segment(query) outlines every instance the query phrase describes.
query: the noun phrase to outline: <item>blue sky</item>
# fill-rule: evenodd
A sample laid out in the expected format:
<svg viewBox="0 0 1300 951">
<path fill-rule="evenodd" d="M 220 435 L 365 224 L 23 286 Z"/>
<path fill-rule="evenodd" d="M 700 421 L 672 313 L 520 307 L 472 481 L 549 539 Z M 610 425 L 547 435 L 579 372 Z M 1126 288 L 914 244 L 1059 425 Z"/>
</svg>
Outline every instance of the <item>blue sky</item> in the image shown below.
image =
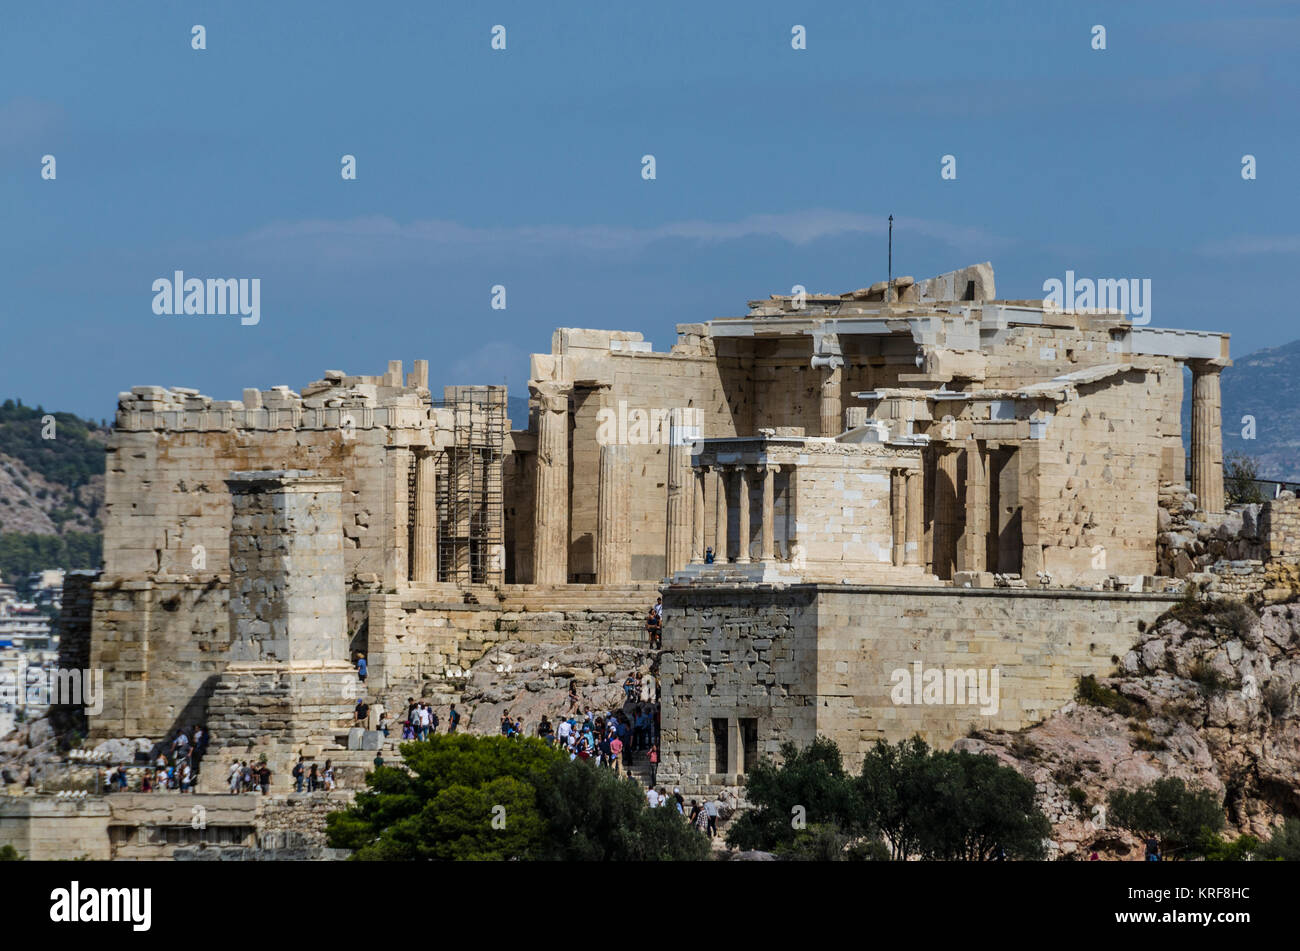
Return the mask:
<svg viewBox="0 0 1300 951">
<path fill-rule="evenodd" d="M 301 385 L 329 369 L 378 374 L 389 359 L 429 358 L 433 385 L 504 381 L 523 396 L 530 352 L 546 351 L 556 325 L 641 330 L 660 350 L 672 344 L 675 324 L 744 313 L 746 300 L 799 285 L 839 293 L 885 277 L 885 216 L 896 215 L 894 273 L 923 277 L 986 259 L 995 264 L 999 297 L 1041 297 L 1048 277 L 1139 277 L 1153 280 L 1152 325 L 1230 330 L 1235 355 L 1297 339 L 1289 282 L 1300 257 L 1297 184 L 1300 3 L 917 2 L 885 4 L 778 3 L 172 3 L 7 3 L 0 20 L 0 396 L 110 418 L 118 391 L 140 384 L 195 386 L 215 398 L 237 398 L 243 386 Z M 153 315 L 151 282 L 180 269 L 189 276 L 260 278 L 261 322 Z M 357 156 L 357 181 L 341 180 L 341 155 Z M 507 286 L 507 310 L 490 309 L 492 285 Z M 940 178 L 942 155 L 957 157 L 957 180 Z M 192 25 L 206 26 L 207 50 L 191 50 Z M 793 25 L 807 27 L 807 50 L 790 49 Z M 507 50 L 489 48 L 494 24 L 506 26 Z M 657 180 L 641 179 L 641 156 L 656 156 Z M 1257 158 L 1258 180 L 1242 181 L 1241 158 Z M 41 180 L 42 155 L 56 156 L 57 179 Z M 1092 25 L 1105 25 L 1107 50 L 1091 49 Z"/>
</svg>

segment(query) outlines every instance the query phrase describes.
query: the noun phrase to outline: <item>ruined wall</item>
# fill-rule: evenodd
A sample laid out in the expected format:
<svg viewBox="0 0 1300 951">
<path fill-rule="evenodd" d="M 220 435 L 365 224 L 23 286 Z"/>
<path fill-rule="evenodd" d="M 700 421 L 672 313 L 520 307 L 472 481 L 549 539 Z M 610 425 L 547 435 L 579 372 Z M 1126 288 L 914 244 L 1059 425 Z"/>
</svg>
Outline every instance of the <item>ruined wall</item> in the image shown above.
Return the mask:
<svg viewBox="0 0 1300 951">
<path fill-rule="evenodd" d="M 0 845 L 12 845 L 30 861 L 47 861 L 80 859 L 157 861 L 173 859 L 176 849 L 313 849 L 325 846 L 325 816 L 352 803 L 354 791 L 327 793 L 232 796 L 228 794 L 118 793 L 80 801 L 57 800 L 49 797 L 0 798 Z M 286 776 L 273 778 L 274 785 L 287 785 L 291 780 Z"/>
<path fill-rule="evenodd" d="M 231 513 L 230 499 L 223 480 L 233 471 L 303 469 L 345 479 L 344 519 L 346 570 L 349 578 L 382 573 L 383 527 L 383 457 L 389 434 L 383 429 L 356 430 L 350 439 L 339 430 L 280 430 L 148 432 L 115 432 L 108 449 L 105 515 L 105 577 L 135 578 L 156 576 L 210 576 L 228 571 L 228 537 Z"/>
<path fill-rule="evenodd" d="M 703 435 L 730 436 L 750 432 L 752 409 L 747 361 L 734 355 L 717 357 L 699 352 L 656 353 L 610 348 L 624 345 L 620 338 L 641 335 L 569 329 L 556 331 L 555 354 L 533 355 L 534 378 L 582 381 L 571 399 L 569 575 L 580 583 L 593 582 L 600 439 L 628 445 L 630 489 L 631 578 L 635 581 L 657 581 L 665 572 L 669 410 L 676 408 L 692 409 Z M 637 425 L 642 413 L 650 425 Z M 516 580 L 531 580 L 531 574 L 516 576 Z M 531 538 L 531 528 L 520 529 Z"/>
<path fill-rule="evenodd" d="M 523 588 L 507 588 L 507 600 L 497 604 L 467 604 L 462 601 L 418 599 L 396 595 L 373 595 L 370 602 L 369 666 L 368 693 L 398 702 L 427 681 L 452 687 L 456 686 L 445 677 L 448 668 L 466 669 L 496 645 L 516 640 L 528 643 L 615 645 L 645 645 L 644 616 L 656 595 L 653 585 L 613 592 L 593 586 L 567 587 L 564 592 L 527 593 Z"/>
<path fill-rule="evenodd" d="M 1280 498 L 1267 502 L 1260 513 L 1260 534 L 1265 545 L 1266 558 L 1274 559 L 1300 559 L 1300 499 L 1290 498 Z"/>
<path fill-rule="evenodd" d="M 901 450 L 880 445 L 827 443 L 822 445 L 808 444 L 799 455 L 794 493 L 797 524 L 796 540 L 804 549 L 809 571 L 830 571 L 837 581 L 845 573 L 864 569 L 875 570 L 892 567 L 891 469 L 898 468 L 917 469 L 920 464 L 920 450 Z"/>
<path fill-rule="evenodd" d="M 1035 519 L 1025 534 L 1025 545 L 1038 544 L 1042 553 L 1041 566 L 1062 584 L 1102 580 L 1111 575 L 1153 575 L 1156 570 L 1156 516 L 1161 465 L 1161 446 L 1154 407 L 1162 401 L 1157 375 L 1135 370 L 1120 377 L 1079 386 L 1079 399 L 1059 404 L 1039 444 L 1033 466 L 1022 472 L 1020 492 L 1026 520 Z"/>
<path fill-rule="evenodd" d="M 981 385 L 990 389 L 1015 388 L 1100 365 L 1127 362 L 1131 356 L 1123 352 L 1123 345 L 1105 325 L 1094 329 L 1088 327 L 1089 317 L 1081 316 L 1084 327 L 1015 326 L 984 336 L 987 360 L 987 376 Z M 1182 482 L 1184 475 L 1184 450 L 1181 431 L 1184 370 L 1181 364 L 1172 358 L 1143 356 L 1144 363 L 1155 367 L 1156 379 L 1147 381 L 1141 410 L 1150 417 L 1148 424 L 1157 442 L 1161 460 L 1161 480 Z"/>
<path fill-rule="evenodd" d="M 225 667 L 229 639 L 227 579 L 214 577 L 206 581 L 144 581 L 102 580 L 95 584 L 90 666 L 104 671 L 104 696 L 101 714 L 88 717 L 91 738 L 99 739 L 123 736 L 162 737 L 183 726 L 201 722 L 216 678 Z"/>
<path fill-rule="evenodd" d="M 666 782 L 693 794 L 735 784 L 736 776 L 717 770 L 713 719 L 756 719 L 758 753 L 769 756 L 784 738 L 804 743 L 820 733 L 837 741 L 851 769 L 878 738 L 894 741 L 919 733 L 933 744 L 948 746 L 972 727 L 1014 730 L 1038 721 L 1073 698 L 1080 675 L 1107 673 L 1138 638 L 1137 621 L 1150 622 L 1176 601 L 1169 596 L 1102 592 L 800 585 L 782 589 L 740 587 L 695 591 L 684 585 L 665 588 L 665 653 L 661 659 Z M 985 715 L 977 704 L 895 704 L 893 671 L 910 669 L 915 661 L 924 669 L 998 670 L 997 711 Z"/>
<path fill-rule="evenodd" d="M 754 398 L 754 427 L 743 435 L 751 434 L 758 428 L 801 427 L 808 436 L 820 435 L 820 411 L 821 383 L 825 371 L 811 366 L 813 350 L 811 337 L 772 341 L 757 340 L 752 343 L 752 371 Z M 856 405 L 852 393 L 900 386 L 900 374 L 916 373 L 917 346 L 911 337 L 883 335 L 877 337 L 840 337 L 844 365 L 841 369 L 841 401 L 845 409 Z"/>
</svg>

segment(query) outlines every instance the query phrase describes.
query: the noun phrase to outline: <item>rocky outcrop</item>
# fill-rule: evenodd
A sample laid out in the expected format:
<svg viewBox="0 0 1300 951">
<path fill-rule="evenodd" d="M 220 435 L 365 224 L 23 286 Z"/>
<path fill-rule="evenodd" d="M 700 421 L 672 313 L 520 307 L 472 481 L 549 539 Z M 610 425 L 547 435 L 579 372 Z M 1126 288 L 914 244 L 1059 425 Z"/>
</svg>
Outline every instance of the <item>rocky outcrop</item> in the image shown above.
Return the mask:
<svg viewBox="0 0 1300 951">
<path fill-rule="evenodd" d="M 508 710 L 512 717 L 521 716 L 528 734 L 533 735 L 542 714 L 553 720 L 569 711 L 568 694 L 570 681 L 577 683 L 580 710 L 588 707 L 601 714 L 624 706 L 623 682 L 629 674 L 647 675 L 656 668 L 655 651 L 629 647 L 600 648 L 578 644 L 539 644 L 510 641 L 493 648 L 470 668 L 456 703 L 464 718 L 461 729 L 478 734 L 498 733 L 501 716 Z"/>
<path fill-rule="evenodd" d="M 1229 833 L 1249 833 L 1264 839 L 1282 818 L 1300 816 L 1300 603 L 1267 605 L 1257 614 L 1239 602 L 1188 601 L 1164 615 L 1120 661 L 1116 676 L 1082 686 L 1079 698 L 1039 725 L 1016 733 L 977 733 L 956 743 L 958 749 L 991 754 L 1035 781 L 1039 802 L 1053 824 L 1053 851 L 1065 857 L 1092 849 L 1120 857 L 1139 847 L 1135 837 L 1106 825 L 1104 805 L 1112 789 L 1137 787 L 1170 775 L 1212 790 L 1224 800 Z"/>
<path fill-rule="evenodd" d="M 155 747 L 154 741 L 147 739 L 110 739 L 80 750 L 61 750 L 58 731 L 50 719 L 42 717 L 20 725 L 9 735 L 0 739 L 0 780 L 5 786 L 34 787 L 48 791 L 85 789 L 96 790 L 96 774 L 102 774 L 106 767 L 135 763 L 137 752 L 148 753 Z"/>
</svg>

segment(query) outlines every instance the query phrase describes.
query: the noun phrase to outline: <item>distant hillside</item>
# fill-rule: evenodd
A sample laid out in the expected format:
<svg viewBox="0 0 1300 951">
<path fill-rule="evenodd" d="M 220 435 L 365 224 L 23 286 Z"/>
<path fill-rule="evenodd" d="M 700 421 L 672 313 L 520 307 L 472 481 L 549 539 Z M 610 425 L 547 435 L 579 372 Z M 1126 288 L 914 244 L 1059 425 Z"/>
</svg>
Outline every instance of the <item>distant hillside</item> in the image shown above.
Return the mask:
<svg viewBox="0 0 1300 951">
<path fill-rule="evenodd" d="M 96 423 L 65 412 L 48 412 L 40 407 L 24 407 L 20 401 L 6 400 L 0 407 L 0 532 L 17 532 L 47 535 L 68 532 L 99 532 L 99 511 L 103 501 L 106 430 Z"/>
<path fill-rule="evenodd" d="M 1224 370 L 1221 377 L 1224 454 L 1240 453 L 1253 457 L 1258 462 L 1258 477 L 1288 481 L 1300 481 L 1300 339 L 1279 347 L 1264 350 L 1234 358 L 1234 365 Z M 1252 440 L 1242 438 L 1244 416 L 1254 416 L 1256 437 Z M 1190 395 L 1189 391 L 1186 416 L 1190 418 Z M 1183 431 L 1190 434 L 1189 425 Z"/>
</svg>

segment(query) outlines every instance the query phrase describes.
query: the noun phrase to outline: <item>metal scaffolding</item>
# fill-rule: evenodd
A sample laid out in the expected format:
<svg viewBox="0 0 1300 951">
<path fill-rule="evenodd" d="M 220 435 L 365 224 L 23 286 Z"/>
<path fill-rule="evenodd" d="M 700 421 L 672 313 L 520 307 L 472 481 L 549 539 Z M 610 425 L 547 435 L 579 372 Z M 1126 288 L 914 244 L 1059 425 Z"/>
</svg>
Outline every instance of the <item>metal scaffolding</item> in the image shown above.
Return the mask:
<svg viewBox="0 0 1300 951">
<path fill-rule="evenodd" d="M 454 446 L 444 451 L 439 459 L 436 486 L 438 518 L 438 580 L 462 585 L 503 583 L 505 570 L 503 476 L 507 396 L 506 386 L 464 386 L 444 388 L 445 400 L 438 404 L 454 411 Z"/>
</svg>

